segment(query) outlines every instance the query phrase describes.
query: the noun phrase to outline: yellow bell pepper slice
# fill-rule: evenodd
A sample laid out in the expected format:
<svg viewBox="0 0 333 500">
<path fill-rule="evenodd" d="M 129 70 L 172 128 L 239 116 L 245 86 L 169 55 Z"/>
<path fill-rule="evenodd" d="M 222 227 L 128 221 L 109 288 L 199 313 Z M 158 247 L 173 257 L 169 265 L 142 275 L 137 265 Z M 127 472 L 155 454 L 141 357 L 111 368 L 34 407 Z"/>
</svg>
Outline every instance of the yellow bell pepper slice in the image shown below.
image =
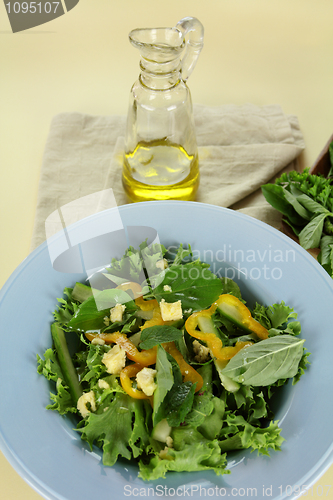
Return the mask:
<svg viewBox="0 0 333 500">
<path fill-rule="evenodd" d="M 157 348 L 156 346 L 148 350 L 139 351 L 135 345 L 128 339 L 127 335 L 119 332 L 108 333 L 104 333 L 98 334 L 99 333 L 86 332 L 85 334 L 88 340 L 92 341 L 95 337 L 99 338 L 103 340 L 108 344 L 115 343 L 117 344 L 126 351 L 127 357 L 131 360 L 144 366 L 148 366 L 156 363 L 156 356 Z"/>
<path fill-rule="evenodd" d="M 178 350 L 173 342 L 162 344 L 162 345 L 167 352 L 173 357 L 179 366 L 181 372 L 184 378 L 184 382 L 189 381 L 197 384 L 194 392 L 198 392 L 202 388 L 203 384 L 203 379 L 201 375 L 190 365 L 186 362 L 182 355 Z"/>
<path fill-rule="evenodd" d="M 230 360 L 239 350 L 252 344 L 252 342 L 237 342 L 235 346 L 231 346 L 223 347 L 222 341 L 215 333 L 205 332 L 197 328 L 200 318 L 204 317 L 211 318 L 217 308 L 229 319 L 239 326 L 244 328 L 256 334 L 259 338 L 264 339 L 268 338 L 268 331 L 258 322 L 252 317 L 249 310 L 237 297 L 227 294 L 222 294 L 212 305 L 209 309 L 193 313 L 186 321 L 185 326 L 188 333 L 195 338 L 206 342 L 207 346 L 210 350 L 213 357 L 222 360 Z"/>
<path fill-rule="evenodd" d="M 133 387 L 131 378 L 135 377 L 144 367 L 144 366 L 138 363 L 133 364 L 129 365 L 122 369 L 120 373 L 120 379 L 121 385 L 127 394 L 133 398 L 138 399 L 149 399 L 152 403 L 152 396 L 147 396 L 143 391 Z"/>
<path fill-rule="evenodd" d="M 217 300 L 214 304 L 215 308 L 218 308 L 220 312 L 228 318 L 237 325 L 246 329 L 251 332 L 255 333 L 259 338 L 264 339 L 268 339 L 268 330 L 252 317 L 251 313 L 244 303 L 234 296 L 229 294 L 222 294 Z"/>
</svg>

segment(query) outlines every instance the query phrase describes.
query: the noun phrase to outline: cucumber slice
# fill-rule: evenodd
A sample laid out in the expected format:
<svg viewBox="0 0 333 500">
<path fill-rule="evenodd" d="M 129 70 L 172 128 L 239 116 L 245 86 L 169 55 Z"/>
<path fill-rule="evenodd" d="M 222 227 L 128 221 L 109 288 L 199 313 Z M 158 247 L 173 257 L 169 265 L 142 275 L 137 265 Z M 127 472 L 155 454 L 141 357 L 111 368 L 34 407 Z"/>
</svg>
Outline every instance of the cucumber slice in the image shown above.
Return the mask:
<svg viewBox="0 0 333 500">
<path fill-rule="evenodd" d="M 231 392 L 236 392 L 239 390 L 240 386 L 237 382 L 233 381 L 233 380 L 223 373 L 223 370 L 226 366 L 228 364 L 228 360 L 226 361 L 222 360 L 214 359 L 214 363 L 220 378 L 222 386 L 228 391 Z"/>
<path fill-rule="evenodd" d="M 219 335 L 218 330 L 217 330 L 211 317 L 207 316 L 199 316 L 198 319 L 198 325 L 201 331 L 205 332 L 206 333 L 213 333 L 219 337 Z"/>
<path fill-rule="evenodd" d="M 235 392 L 239 389 L 240 385 L 222 373 L 223 368 L 227 365 L 228 361 L 218 360 L 220 359 L 214 359 L 214 363 L 220 377 L 221 383 L 226 390 L 230 392 Z M 201 316 L 198 319 L 198 324 L 201 330 L 207 333 L 213 333 L 219 336 L 218 332 L 211 317 Z"/>
<path fill-rule="evenodd" d="M 243 319 L 241 314 L 236 310 L 235 311 L 235 307 L 231 305 L 226 303 L 223 303 L 218 305 L 217 309 L 220 313 L 221 315 L 227 319 L 236 326 L 243 331 L 247 333 L 253 333 L 253 331 L 242 323 Z"/>
<path fill-rule="evenodd" d="M 141 331 L 139 331 L 130 336 L 129 339 L 137 348 L 140 342 L 141 335 Z"/>
<path fill-rule="evenodd" d="M 75 404 L 76 404 L 79 398 L 83 392 L 75 369 L 71 358 L 69 352 L 64 332 L 56 322 L 51 325 L 51 332 L 57 354 L 58 359 L 65 381 L 69 388 L 70 393 Z"/>
<path fill-rule="evenodd" d="M 155 426 L 152 432 L 152 438 L 156 440 L 161 442 L 166 443 L 167 438 L 170 436 L 171 429 L 172 429 L 169 425 L 166 419 L 163 419 Z"/>
</svg>

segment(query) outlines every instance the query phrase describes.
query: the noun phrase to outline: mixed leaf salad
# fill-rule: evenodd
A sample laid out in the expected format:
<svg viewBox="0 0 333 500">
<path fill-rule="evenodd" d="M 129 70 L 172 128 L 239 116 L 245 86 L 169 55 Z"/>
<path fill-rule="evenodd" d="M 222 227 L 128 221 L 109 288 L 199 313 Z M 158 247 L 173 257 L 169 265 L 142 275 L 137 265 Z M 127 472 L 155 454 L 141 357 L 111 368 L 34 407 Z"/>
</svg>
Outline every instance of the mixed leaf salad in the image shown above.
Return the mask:
<svg viewBox="0 0 333 500">
<path fill-rule="evenodd" d="M 113 261 L 103 275 L 106 285 L 99 289 L 77 282 L 73 288 L 66 288 L 55 312 L 52 327 L 53 347 L 46 350 L 42 359 L 38 354 L 38 372 L 55 383 L 48 409 L 57 411 L 62 415 L 72 413 L 78 416 L 77 431 L 85 442 L 103 448 L 103 465 L 112 466 L 119 460 L 134 460 L 138 465 L 140 478 L 151 481 L 164 476 L 167 471 L 193 471 L 214 470 L 218 475 L 227 473 L 227 455 L 229 451 L 249 448 L 267 456 L 271 450 L 279 450 L 284 440 L 272 411 L 272 397 L 287 383 L 296 383 L 307 367 L 308 356 L 300 336 L 301 326 L 293 309 L 282 302 L 268 306 L 256 303 L 251 311 L 247 306 L 235 281 L 225 278 L 220 278 L 211 272 L 208 264 L 193 259 L 191 248 L 185 249 L 181 244 L 171 259 L 163 246 L 144 243 L 139 249 L 129 248 L 122 259 Z"/>
</svg>

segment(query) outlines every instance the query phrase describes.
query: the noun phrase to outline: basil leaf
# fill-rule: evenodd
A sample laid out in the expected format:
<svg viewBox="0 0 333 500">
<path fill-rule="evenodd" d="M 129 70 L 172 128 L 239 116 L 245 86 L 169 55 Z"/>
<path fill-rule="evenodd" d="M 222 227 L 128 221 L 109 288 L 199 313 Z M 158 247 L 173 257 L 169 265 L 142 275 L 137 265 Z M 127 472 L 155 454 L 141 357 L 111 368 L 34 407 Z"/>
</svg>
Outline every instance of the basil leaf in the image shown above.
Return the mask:
<svg viewBox="0 0 333 500">
<path fill-rule="evenodd" d="M 290 226 L 296 236 L 299 236 L 299 234 L 304 226 L 304 225 L 300 227 L 298 226 L 293 225 L 290 221 L 284 218 L 282 220 L 288 225 Z"/>
<path fill-rule="evenodd" d="M 319 247 L 323 229 L 324 221 L 327 216 L 330 212 L 325 213 L 321 213 L 314 217 L 303 229 L 299 234 L 299 241 L 301 246 L 305 249 L 315 248 Z"/>
<path fill-rule="evenodd" d="M 159 345 L 157 349 L 156 368 L 157 373 L 156 376 L 156 381 L 157 387 L 154 393 L 153 425 L 155 426 L 163 417 L 162 412 L 161 406 L 167 393 L 170 391 L 174 383 L 174 379 L 172 365 L 168 358 L 168 354 L 167 353 L 162 346 Z"/>
<path fill-rule="evenodd" d="M 322 237 L 320 246 L 321 250 L 321 263 L 322 265 L 326 265 L 328 264 L 332 266 L 333 262 L 333 236 L 328 236 L 326 235 Z"/>
<path fill-rule="evenodd" d="M 184 265 L 175 265 L 165 270 L 165 275 L 162 283 L 157 286 L 153 291 L 155 298 L 160 302 L 163 298 L 168 302 L 175 302 L 181 300 L 183 310 L 192 309 L 193 312 L 207 308 L 217 299 L 222 292 L 223 286 L 221 280 L 207 268 L 207 265 L 196 262 L 191 262 Z M 163 290 L 166 284 L 171 288 L 171 292 Z"/>
<path fill-rule="evenodd" d="M 303 354 L 303 347 L 304 339 L 299 339 L 289 335 L 279 335 L 259 342 L 238 352 L 221 372 L 233 380 L 244 385 L 261 386 L 267 386 L 272 384 L 279 380 L 294 377 L 298 371 L 298 366 Z"/>
<path fill-rule="evenodd" d="M 182 331 L 172 326 L 164 325 L 158 325 L 149 327 L 142 330 L 140 338 L 141 339 L 140 344 L 140 349 L 149 349 L 157 345 L 164 343 L 173 341 L 178 340 L 182 338 Z"/>
<path fill-rule="evenodd" d="M 156 378 L 157 388 L 154 394 L 154 403 L 153 422 L 154 426 L 165 417 L 171 427 L 178 427 L 184 421 L 186 416 L 190 411 L 192 407 L 195 389 L 195 385 L 190 382 L 182 383 L 182 375 L 178 364 L 171 355 L 166 352 L 160 345 L 158 348 L 156 366 L 157 373 Z"/>
<path fill-rule="evenodd" d="M 313 213 L 324 213 L 329 214 L 330 212 L 324 206 L 319 203 L 318 203 L 311 198 L 305 194 L 301 194 L 303 195 L 297 196 L 297 201 L 301 203 L 306 209 Z"/>
<path fill-rule="evenodd" d="M 289 193 L 286 196 L 287 190 L 282 187 L 282 186 L 274 184 L 266 184 L 261 187 L 264 196 L 268 203 L 270 203 L 275 209 L 279 211 L 288 218 L 290 222 L 294 225 L 304 225 L 304 219 L 308 221 L 308 216 L 302 217 L 295 209 L 293 205 L 294 202 L 298 200 Z M 307 213 L 304 208 L 297 201 L 297 208 L 302 207 L 304 211 L 304 214 Z"/>
<path fill-rule="evenodd" d="M 298 201 L 298 197 L 297 197 L 292 194 L 286 189 L 284 189 L 284 194 L 285 198 L 293 207 L 296 211 L 302 218 L 306 220 L 310 220 L 311 218 L 311 213 L 306 209 L 307 207 L 303 208 L 305 207 Z"/>
<path fill-rule="evenodd" d="M 333 276 L 333 236 L 326 235 L 322 237 L 320 244 L 320 248 L 321 250 L 317 258 L 319 262 L 332 278 Z"/>
</svg>

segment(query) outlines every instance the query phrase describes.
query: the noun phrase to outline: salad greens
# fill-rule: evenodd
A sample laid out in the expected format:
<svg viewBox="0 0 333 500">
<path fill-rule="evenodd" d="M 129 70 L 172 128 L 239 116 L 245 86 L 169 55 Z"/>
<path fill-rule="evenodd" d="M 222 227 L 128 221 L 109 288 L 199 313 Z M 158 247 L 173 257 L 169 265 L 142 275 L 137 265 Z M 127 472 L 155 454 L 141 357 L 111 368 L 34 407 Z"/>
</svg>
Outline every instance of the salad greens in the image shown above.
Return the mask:
<svg viewBox="0 0 333 500">
<path fill-rule="evenodd" d="M 139 251 L 130 247 L 120 261 L 113 260 L 104 277 L 106 285 L 103 290 L 92 289 L 86 284 L 78 283 L 72 288 L 66 288 L 54 315 L 54 322 L 51 328 L 54 345 L 45 352 L 43 357 L 37 356 L 39 373 L 55 383 L 54 390 L 50 395 L 51 403 L 46 407 L 65 415 L 72 412 L 78 416 L 77 431 L 83 440 L 103 450 L 103 465 L 112 466 L 120 459 L 136 461 L 140 477 L 146 481 L 164 477 L 167 471 L 195 471 L 212 470 L 219 475 L 227 473 L 227 453 L 232 450 L 251 449 L 268 456 L 271 450 L 279 450 L 284 440 L 272 410 L 272 396 L 288 383 L 296 384 L 307 367 L 308 355 L 299 336 L 301 328 L 294 310 L 283 303 L 270 305 L 256 304 L 251 311 L 251 321 L 259 325 L 258 334 L 242 322 L 242 311 L 233 316 L 237 308 L 248 311 L 237 283 L 227 278 L 219 278 L 210 271 L 208 265 L 197 260 L 191 261 L 191 250 L 180 245 L 174 259 L 170 260 L 164 246 L 141 244 Z M 233 298 L 227 314 L 213 304 L 228 296 Z M 173 320 L 163 320 L 162 305 L 178 317 Z M 197 314 L 199 320 L 195 332 L 187 326 Z M 212 342 L 219 346 L 220 358 L 212 357 Z M 111 322 L 112 312 L 120 309 L 121 313 Z M 74 356 L 68 354 L 76 342 Z"/>
<path fill-rule="evenodd" d="M 283 214 L 283 220 L 288 224 L 299 239 L 300 245 L 306 249 L 321 248 L 317 260 L 333 278 L 333 186 L 332 182 L 333 174 L 333 141 L 329 149 L 332 167 L 327 178 L 321 175 L 311 175 L 308 168 L 301 173 L 296 171 L 282 174 L 274 183 L 270 183 L 262 186 L 262 191 L 266 199 L 272 206 Z"/>
</svg>

